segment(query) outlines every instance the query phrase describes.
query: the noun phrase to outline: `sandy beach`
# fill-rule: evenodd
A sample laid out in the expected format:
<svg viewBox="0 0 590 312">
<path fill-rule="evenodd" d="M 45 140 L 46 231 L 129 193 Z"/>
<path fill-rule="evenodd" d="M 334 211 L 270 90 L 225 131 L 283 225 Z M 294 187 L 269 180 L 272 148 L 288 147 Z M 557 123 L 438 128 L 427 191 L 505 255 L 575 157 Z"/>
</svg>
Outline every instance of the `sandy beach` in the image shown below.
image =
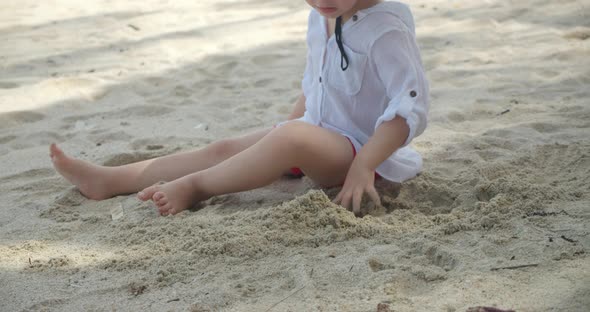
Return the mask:
<svg viewBox="0 0 590 312">
<path fill-rule="evenodd" d="M 259 190 L 215 197 L 173 217 L 160 217 L 152 204 L 139 201 L 133 194 L 100 201 L 86 199 L 53 169 L 47 148 L 55 141 L 70 155 L 99 164 L 114 166 L 179 151 L 200 148 L 213 141 L 269 127 L 285 119 L 299 93 L 306 52 L 305 38 L 309 8 L 305 1 L 280 0 L 164 1 L 41 1 L 1 1 L 0 7 L 0 311 L 461 311 L 480 306 L 519 311 L 589 311 L 590 292 L 590 0 L 409 1 L 415 18 L 417 37 L 432 90 L 428 129 L 411 143 L 424 157 L 423 173 L 398 187 L 381 181 L 378 185 L 384 207 L 364 203 L 368 215 L 361 219 L 330 201 L 339 189 L 320 189 L 308 179 L 283 179 Z"/>
</svg>

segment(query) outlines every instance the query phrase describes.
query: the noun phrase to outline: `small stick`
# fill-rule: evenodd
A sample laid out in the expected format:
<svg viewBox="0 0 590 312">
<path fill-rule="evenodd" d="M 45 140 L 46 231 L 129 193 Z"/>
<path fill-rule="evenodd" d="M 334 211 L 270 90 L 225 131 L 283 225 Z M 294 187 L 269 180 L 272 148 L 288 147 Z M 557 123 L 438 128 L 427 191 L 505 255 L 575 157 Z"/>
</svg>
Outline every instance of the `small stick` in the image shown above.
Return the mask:
<svg viewBox="0 0 590 312">
<path fill-rule="evenodd" d="M 173 298 L 175 299 L 171 299 L 166 302 L 168 303 L 178 301 L 180 301 L 180 298 Z"/>
<path fill-rule="evenodd" d="M 135 31 L 139 31 L 140 29 L 140 28 L 132 24 L 128 24 L 128 28 L 129 27 L 135 30 Z"/>
<path fill-rule="evenodd" d="M 569 238 L 563 235 L 561 235 L 561 238 L 571 243 L 577 243 L 577 241 Z"/>
<path fill-rule="evenodd" d="M 310 273 L 310 277 L 314 276 L 313 275 L 314 269 L 312 268 Z"/>
<path fill-rule="evenodd" d="M 267 312 L 269 311 L 282 302 L 294 295 L 306 287 L 307 286 L 304 286 L 302 287 L 293 293 L 276 303 L 266 310 L 264 311 Z"/>
<path fill-rule="evenodd" d="M 513 310 L 504 310 L 492 307 L 472 307 L 467 310 L 467 312 L 516 312 Z"/>
<path fill-rule="evenodd" d="M 523 264 L 525 265 L 521 265 L 511 266 L 503 267 L 491 268 L 491 271 L 493 271 L 505 269 L 516 269 L 530 267 L 535 267 L 539 265 L 540 264 Z"/>
<path fill-rule="evenodd" d="M 509 110 L 511 109 L 507 109 L 505 110 L 500 113 L 499 114 L 499 115 L 503 115 L 511 111 Z"/>
<path fill-rule="evenodd" d="M 354 264 L 350 267 L 349 272 L 351 272 L 354 266 Z"/>
</svg>

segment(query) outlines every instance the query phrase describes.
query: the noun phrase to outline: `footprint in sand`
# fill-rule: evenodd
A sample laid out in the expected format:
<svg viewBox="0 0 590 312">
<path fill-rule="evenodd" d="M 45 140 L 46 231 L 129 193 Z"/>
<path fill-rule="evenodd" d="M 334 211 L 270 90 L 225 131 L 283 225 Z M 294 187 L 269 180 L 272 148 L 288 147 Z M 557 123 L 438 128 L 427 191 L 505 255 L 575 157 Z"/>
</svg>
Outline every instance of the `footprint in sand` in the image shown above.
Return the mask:
<svg viewBox="0 0 590 312">
<path fill-rule="evenodd" d="M 410 253 L 417 255 L 424 255 L 429 263 L 428 264 L 437 266 L 441 268 L 446 271 L 450 271 L 457 267 L 458 261 L 456 257 L 451 253 L 444 248 L 436 245 L 432 242 L 427 242 L 421 241 L 417 242 L 415 247 Z"/>
<path fill-rule="evenodd" d="M 69 302 L 70 304 L 71 300 L 65 299 L 46 299 L 48 300 L 43 300 L 35 303 L 31 305 L 24 309 L 24 310 L 29 311 L 37 311 L 47 309 L 47 307 L 52 307 L 50 308 L 54 309 L 60 310 L 60 307 L 66 307 Z"/>
<path fill-rule="evenodd" d="M 36 112 L 28 111 L 18 111 L 14 112 L 10 112 L 6 113 L 0 115 L 0 129 L 3 129 L 17 126 L 21 126 L 26 123 L 33 123 L 44 119 L 45 115 Z"/>
<path fill-rule="evenodd" d="M 167 79 L 166 79 L 158 77 L 150 77 L 143 80 L 154 87 L 159 87 L 164 85 L 168 82 L 171 82 Z"/>
<path fill-rule="evenodd" d="M 256 65 L 261 66 L 267 66 L 278 62 L 285 59 L 285 56 L 278 54 L 266 54 L 262 55 L 257 55 L 253 57 L 252 57 L 251 61 Z"/>
<path fill-rule="evenodd" d="M 57 93 L 70 95 L 80 97 L 90 101 L 95 101 L 101 99 L 107 94 L 107 90 L 100 87 L 100 81 L 96 79 L 76 78 L 58 78 L 47 80 L 41 83 L 42 91 L 51 94 Z"/>
<path fill-rule="evenodd" d="M 97 113 L 91 113 L 93 114 L 77 115 L 73 115 L 66 117 L 62 118 L 61 121 L 67 124 L 73 124 L 79 121 L 82 121 L 94 118 L 99 118 L 101 114 Z"/>
<path fill-rule="evenodd" d="M 577 28 L 564 34 L 563 37 L 569 39 L 582 40 L 586 40 L 590 38 L 590 28 L 584 28 Z"/>
<path fill-rule="evenodd" d="M 61 130 L 68 131 L 72 130 L 76 133 L 82 131 L 88 131 L 93 129 L 95 126 L 87 122 L 87 120 L 100 116 L 100 114 L 90 114 L 88 115 L 83 115 L 73 116 L 67 117 L 62 119 L 63 125 L 59 127 Z"/>
<path fill-rule="evenodd" d="M 96 125 L 101 123 L 105 120 L 125 120 L 126 116 L 151 117 L 157 117 L 168 114 L 176 110 L 169 107 L 164 107 L 161 105 L 137 105 L 118 110 L 115 110 L 104 113 L 94 113 L 83 115 L 77 115 L 65 117 L 61 120 L 63 124 L 60 129 L 67 130 L 73 129 L 80 130 L 90 130 L 94 129 Z"/>
<path fill-rule="evenodd" d="M 264 79 L 260 79 L 254 82 L 254 86 L 259 88 L 263 88 L 266 87 L 271 84 L 274 80 L 275 79 L 267 78 L 262 78 Z"/>
<path fill-rule="evenodd" d="M 229 109 L 234 107 L 236 105 L 233 102 L 225 100 L 216 100 L 209 103 L 211 103 L 209 106 L 222 109 Z"/>
<path fill-rule="evenodd" d="M 40 178 L 32 179 L 29 181 L 25 181 L 22 183 L 14 183 L 15 186 L 11 187 L 10 190 L 11 192 L 21 194 L 27 194 L 27 196 L 16 199 L 17 202 L 28 201 L 32 198 L 39 198 L 39 196 L 53 196 L 61 191 L 63 183 L 62 177 L 51 177 L 42 179 Z"/>
<path fill-rule="evenodd" d="M 538 71 L 538 73 L 541 77 L 549 79 L 549 78 L 553 78 L 561 74 L 557 71 L 556 70 L 546 69 L 542 69 Z"/>
<path fill-rule="evenodd" d="M 435 55 L 426 57 L 424 61 L 424 65 L 427 70 L 430 70 L 438 68 L 438 67 L 446 65 L 449 61 L 447 56 L 446 58 L 442 53 Z"/>
<path fill-rule="evenodd" d="M 529 124 L 529 127 L 541 133 L 550 133 L 555 132 L 562 129 L 562 127 L 558 125 L 556 125 L 553 121 L 552 123 L 544 122 L 537 122 Z"/>
<path fill-rule="evenodd" d="M 190 97 L 193 93 L 193 91 L 186 87 L 181 85 L 177 86 L 176 86 L 173 91 L 174 96 L 185 98 Z"/>
<path fill-rule="evenodd" d="M 0 82 L 0 89 L 12 89 L 20 87 L 20 85 L 16 83 L 10 82 Z"/>
<path fill-rule="evenodd" d="M 426 215 L 439 215 L 451 213 L 456 206 L 455 201 L 459 195 L 458 191 L 452 188 L 453 181 L 434 176 L 424 173 L 419 178 L 404 184 L 403 190 L 394 202 L 384 203 L 385 208 L 388 210 L 412 208 Z M 428 192 L 423 192 L 424 189 L 428 189 Z"/>
<path fill-rule="evenodd" d="M 112 156 L 103 163 L 104 166 L 118 166 L 137 162 L 150 159 L 159 156 L 157 152 L 149 153 L 143 153 L 138 152 L 134 153 L 123 153 Z"/>
<path fill-rule="evenodd" d="M 226 74 L 232 71 L 237 67 L 239 63 L 238 62 L 234 60 L 229 60 L 231 61 L 226 61 L 216 67 L 218 72 L 222 74 Z"/>
<path fill-rule="evenodd" d="M 159 138 L 151 138 L 134 140 L 130 144 L 131 149 L 135 151 L 156 151 L 165 152 L 167 145 L 169 148 L 172 144 L 171 143 L 175 142 L 175 137 L 161 137 Z"/>
<path fill-rule="evenodd" d="M 12 151 L 8 148 L 4 146 L 0 146 L 0 156 L 6 155 L 7 154 L 11 152 Z"/>
<path fill-rule="evenodd" d="M 17 150 L 21 150 L 35 147 L 48 145 L 54 142 L 63 142 L 68 138 L 66 137 L 54 132 L 40 132 L 32 133 L 11 142 L 9 145 L 12 149 Z"/>
<path fill-rule="evenodd" d="M 95 143 L 99 146 L 106 142 L 124 141 L 126 142 L 132 139 L 134 137 L 123 131 L 117 131 L 113 132 L 105 131 L 90 132 L 92 133 L 88 137 L 88 139 Z"/>
<path fill-rule="evenodd" d="M 244 113 L 252 111 L 251 107 L 249 106 L 240 106 L 236 108 L 233 111 L 236 113 Z"/>
<path fill-rule="evenodd" d="M 23 172 L 5 177 L 0 180 L 0 184 L 9 183 L 13 183 L 21 181 L 25 181 L 36 180 L 47 178 L 55 175 L 55 170 L 51 168 L 41 168 L 39 169 L 33 169 Z"/>
<path fill-rule="evenodd" d="M 9 136 L 4 136 L 0 137 L 0 144 L 5 144 L 14 140 L 18 138 L 17 136 L 11 135 L 7 135 Z"/>
<path fill-rule="evenodd" d="M 262 102 L 254 104 L 254 107 L 258 110 L 265 110 L 269 109 L 272 105 L 272 103 L 268 102 Z"/>
<path fill-rule="evenodd" d="M 72 260 L 67 256 L 62 256 L 51 258 L 47 260 L 41 260 L 37 259 L 31 262 L 27 270 L 38 271 L 54 271 L 57 269 L 64 269 L 72 264 Z"/>
<path fill-rule="evenodd" d="M 125 116 L 152 117 L 158 117 L 170 113 L 174 111 L 174 109 L 166 107 L 155 105 L 138 105 L 123 109 L 109 112 L 101 116 L 101 118 L 110 119 L 116 119 L 125 118 Z"/>
<path fill-rule="evenodd" d="M 449 120 L 455 123 L 459 123 L 465 121 L 465 114 L 462 113 L 458 111 L 451 111 L 453 112 L 449 112 L 447 116 Z"/>
</svg>

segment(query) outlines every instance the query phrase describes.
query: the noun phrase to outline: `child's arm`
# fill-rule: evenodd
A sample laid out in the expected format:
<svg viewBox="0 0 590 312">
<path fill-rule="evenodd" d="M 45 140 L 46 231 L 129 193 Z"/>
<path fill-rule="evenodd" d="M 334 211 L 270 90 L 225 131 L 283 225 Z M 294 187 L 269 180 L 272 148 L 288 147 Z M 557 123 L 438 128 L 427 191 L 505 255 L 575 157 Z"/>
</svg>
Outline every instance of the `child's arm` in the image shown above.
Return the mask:
<svg viewBox="0 0 590 312">
<path fill-rule="evenodd" d="M 374 186 L 374 177 L 376 168 L 392 154 L 405 143 L 410 131 L 405 119 L 397 115 L 394 119 L 384 122 L 378 126 L 374 134 L 358 153 L 352 163 L 346 177 L 345 182 L 340 192 L 333 201 L 348 209 L 352 200 L 353 212 L 358 215 L 360 212 L 360 206 L 363 194 L 366 192 L 376 204 L 380 205 L 380 201 L 379 196 Z"/>
<path fill-rule="evenodd" d="M 396 28 L 383 34 L 380 38 L 375 41 L 370 52 L 370 58 L 374 64 L 380 79 L 388 95 L 391 100 L 381 117 L 377 120 L 374 134 L 359 152 L 352 163 L 341 191 L 334 201 L 349 209 L 352 200 L 352 209 L 357 215 L 360 211 L 360 204 L 363 195 L 366 191 L 375 203 L 380 204 L 379 197 L 374 187 L 374 170 L 398 149 L 407 144 L 415 137 L 423 132 L 427 123 L 428 101 L 428 85 L 424 73 L 417 44 L 411 31 Z"/>
<path fill-rule="evenodd" d="M 305 111 L 305 103 L 306 99 L 303 93 L 301 93 L 301 94 L 298 98 L 294 104 L 294 108 L 290 115 L 289 114 L 288 120 L 291 120 L 299 118 L 303 116 Z"/>
</svg>

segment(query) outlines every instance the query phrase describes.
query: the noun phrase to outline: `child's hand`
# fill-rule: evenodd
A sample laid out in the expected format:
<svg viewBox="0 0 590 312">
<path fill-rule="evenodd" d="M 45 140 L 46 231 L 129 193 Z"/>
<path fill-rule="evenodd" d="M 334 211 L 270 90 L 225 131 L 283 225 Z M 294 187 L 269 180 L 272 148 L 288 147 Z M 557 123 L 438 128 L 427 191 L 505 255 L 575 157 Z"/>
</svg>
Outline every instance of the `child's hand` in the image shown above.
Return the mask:
<svg viewBox="0 0 590 312">
<path fill-rule="evenodd" d="M 350 211 L 350 205 L 352 200 L 352 211 L 358 216 L 360 216 L 360 205 L 365 191 L 376 205 L 381 205 L 379 196 L 374 186 L 375 172 L 362 166 L 357 162 L 353 162 L 348 172 L 342 189 L 333 201 L 334 203 L 339 204 Z"/>
</svg>

